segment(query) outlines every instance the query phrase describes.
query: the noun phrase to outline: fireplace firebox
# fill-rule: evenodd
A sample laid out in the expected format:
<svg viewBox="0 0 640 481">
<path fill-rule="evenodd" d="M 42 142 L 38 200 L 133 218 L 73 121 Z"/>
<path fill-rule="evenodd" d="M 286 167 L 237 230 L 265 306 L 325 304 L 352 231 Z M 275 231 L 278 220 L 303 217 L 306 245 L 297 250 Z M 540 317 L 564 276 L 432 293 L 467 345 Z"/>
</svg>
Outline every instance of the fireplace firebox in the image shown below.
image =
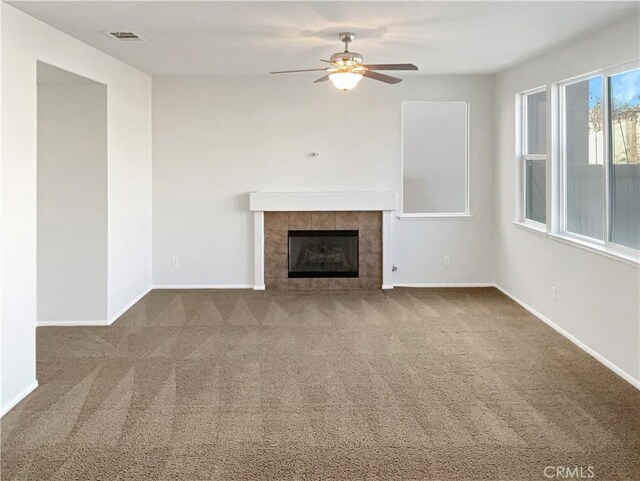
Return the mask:
<svg viewBox="0 0 640 481">
<path fill-rule="evenodd" d="M 359 278 L 359 263 L 358 230 L 288 230 L 288 278 Z"/>
</svg>

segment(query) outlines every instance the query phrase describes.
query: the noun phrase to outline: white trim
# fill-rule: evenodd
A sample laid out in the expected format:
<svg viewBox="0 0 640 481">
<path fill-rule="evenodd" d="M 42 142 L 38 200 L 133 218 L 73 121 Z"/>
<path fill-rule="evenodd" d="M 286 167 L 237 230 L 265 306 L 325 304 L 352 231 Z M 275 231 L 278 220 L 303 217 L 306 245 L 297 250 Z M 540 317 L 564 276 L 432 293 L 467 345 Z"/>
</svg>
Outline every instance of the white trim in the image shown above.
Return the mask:
<svg viewBox="0 0 640 481">
<path fill-rule="evenodd" d="M 152 289 L 253 289 L 255 285 L 251 284 L 169 284 L 165 285 L 154 285 Z"/>
<path fill-rule="evenodd" d="M 545 237 L 548 236 L 544 224 L 529 222 L 511 221 L 515 226 L 522 229 L 527 230 Z"/>
<path fill-rule="evenodd" d="M 16 396 L 5 406 L 1 410 L 0 417 L 2 417 L 6 414 L 25 398 L 34 390 L 38 387 L 38 382 L 39 381 L 35 380 L 30 384 Z"/>
<path fill-rule="evenodd" d="M 90 326 L 108 326 L 112 323 L 107 320 L 55 320 L 51 321 L 38 321 L 37 327 L 57 327 Z"/>
<path fill-rule="evenodd" d="M 382 290 L 389 290 L 394 288 L 394 286 L 393 284 L 389 285 L 383 284 L 381 287 Z"/>
<path fill-rule="evenodd" d="M 393 241 L 392 230 L 392 215 L 390 211 L 382 211 L 382 229 L 381 233 L 382 253 L 382 285 L 393 285 L 393 249 L 392 245 Z"/>
<path fill-rule="evenodd" d="M 560 86 L 557 84 L 551 84 L 549 90 L 548 121 L 547 132 L 549 136 L 547 140 L 547 147 L 549 150 L 549 159 L 547 162 L 547 169 L 546 173 L 548 181 L 547 192 L 546 218 L 549 232 L 555 232 L 559 231 L 562 193 L 562 181 L 560 177 L 562 156 L 561 150 L 563 147 L 560 139 L 563 135 L 562 126 L 562 120 L 559 116 L 562 106 L 562 96 L 560 92 Z"/>
<path fill-rule="evenodd" d="M 537 311 L 500 286 L 496 284 L 493 286 L 500 291 L 557 332 L 588 354 L 594 358 L 637 389 L 640 390 L 640 380 L 638 380 L 626 372 L 585 344 L 561 327 L 556 324 L 548 318 Z"/>
<path fill-rule="evenodd" d="M 470 213 L 435 213 L 431 214 L 411 213 L 402 213 L 396 216 L 401 221 L 409 221 L 432 220 L 469 220 L 475 216 Z"/>
<path fill-rule="evenodd" d="M 121 317 L 121 316 L 138 302 L 152 290 L 154 286 L 150 286 L 137 296 L 119 311 L 116 315 L 112 316 L 108 323 L 109 326 Z"/>
<path fill-rule="evenodd" d="M 108 326 L 112 324 L 121 317 L 121 316 L 138 302 L 153 289 L 152 285 L 134 298 L 111 318 L 106 320 L 65 320 L 43 321 L 37 321 L 37 327 L 62 327 L 85 326 Z"/>
<path fill-rule="evenodd" d="M 254 289 L 260 286 L 265 286 L 264 265 L 265 261 L 264 248 L 265 244 L 264 221 L 264 211 L 255 211 L 254 214 L 254 283 Z"/>
<path fill-rule="evenodd" d="M 603 244 L 598 244 L 591 242 L 583 241 L 577 237 L 562 234 L 550 233 L 545 234 L 552 240 L 560 242 L 564 244 L 573 246 L 592 253 L 601 255 L 630 265 L 636 267 L 640 266 L 640 257 L 631 255 L 621 251 L 612 250 L 610 246 L 612 243 Z"/>
<path fill-rule="evenodd" d="M 596 254 L 636 267 L 640 266 L 640 256 L 621 246 L 611 243 L 606 244 L 593 242 L 584 240 L 582 236 L 562 234 L 558 234 L 551 232 L 547 232 L 522 222 L 512 221 L 513 225 L 518 228 L 550 239 L 564 244 L 578 248 L 591 253 Z M 613 249 L 611 246 L 617 246 Z"/>
<path fill-rule="evenodd" d="M 457 283 L 395 283 L 393 287 L 420 288 L 462 288 L 485 287 L 495 287 L 495 283 L 490 282 L 478 283 Z"/>
<path fill-rule="evenodd" d="M 395 192 L 385 191 L 367 191 L 351 192 L 347 191 L 325 192 L 278 192 L 256 191 L 249 194 L 250 202 L 249 211 L 268 211 L 285 212 L 292 211 L 296 212 L 303 211 L 393 211 L 397 209 L 397 197 Z"/>
<path fill-rule="evenodd" d="M 265 290 L 266 288 L 266 286 L 264 285 L 255 285 L 254 287 L 253 285 L 253 290 Z"/>
</svg>

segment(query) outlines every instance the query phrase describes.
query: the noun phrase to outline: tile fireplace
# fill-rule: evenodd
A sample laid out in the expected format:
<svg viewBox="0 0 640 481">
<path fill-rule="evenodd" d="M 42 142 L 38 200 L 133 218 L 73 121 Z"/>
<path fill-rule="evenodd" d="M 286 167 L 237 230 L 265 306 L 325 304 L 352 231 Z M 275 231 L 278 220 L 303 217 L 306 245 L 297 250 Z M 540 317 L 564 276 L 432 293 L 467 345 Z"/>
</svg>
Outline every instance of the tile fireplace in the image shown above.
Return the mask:
<svg viewBox="0 0 640 481">
<path fill-rule="evenodd" d="M 306 290 L 313 289 L 379 289 L 382 282 L 382 269 L 381 212 L 299 212 L 264 212 L 264 275 L 266 289 Z"/>
<path fill-rule="evenodd" d="M 391 270 L 391 214 L 396 208 L 396 194 L 391 192 L 251 192 L 249 206 L 254 215 L 254 236 L 255 248 L 254 264 L 255 280 L 254 289 L 304 290 L 323 289 L 392 289 Z"/>
</svg>

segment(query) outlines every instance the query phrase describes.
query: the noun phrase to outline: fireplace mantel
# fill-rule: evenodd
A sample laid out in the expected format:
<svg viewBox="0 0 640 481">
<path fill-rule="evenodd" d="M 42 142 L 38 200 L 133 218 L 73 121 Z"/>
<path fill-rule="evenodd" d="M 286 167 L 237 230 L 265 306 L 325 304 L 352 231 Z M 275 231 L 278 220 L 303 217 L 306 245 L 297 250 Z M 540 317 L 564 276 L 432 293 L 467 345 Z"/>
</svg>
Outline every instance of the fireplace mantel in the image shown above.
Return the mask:
<svg viewBox="0 0 640 481">
<path fill-rule="evenodd" d="M 250 193 L 250 211 L 393 211 L 397 208 L 396 194 L 391 192 L 270 192 L 259 191 Z"/>
<path fill-rule="evenodd" d="M 264 212 L 329 211 L 382 211 L 382 289 L 392 289 L 392 266 L 391 231 L 392 221 L 391 212 L 397 209 L 397 200 L 395 192 L 271 192 L 259 191 L 250 193 L 249 210 L 254 213 L 254 290 L 265 290 L 264 273 Z"/>
</svg>

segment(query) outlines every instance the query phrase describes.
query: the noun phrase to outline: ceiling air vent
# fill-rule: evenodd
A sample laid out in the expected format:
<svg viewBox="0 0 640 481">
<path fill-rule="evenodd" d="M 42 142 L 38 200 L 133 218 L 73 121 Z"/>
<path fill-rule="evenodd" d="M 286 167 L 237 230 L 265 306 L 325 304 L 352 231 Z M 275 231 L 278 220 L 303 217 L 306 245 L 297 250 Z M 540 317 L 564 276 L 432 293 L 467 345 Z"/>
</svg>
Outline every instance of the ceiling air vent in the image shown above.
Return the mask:
<svg viewBox="0 0 640 481">
<path fill-rule="evenodd" d="M 132 32 L 108 32 L 109 35 L 114 38 L 120 41 L 143 41 L 144 39 L 140 36 Z"/>
</svg>

